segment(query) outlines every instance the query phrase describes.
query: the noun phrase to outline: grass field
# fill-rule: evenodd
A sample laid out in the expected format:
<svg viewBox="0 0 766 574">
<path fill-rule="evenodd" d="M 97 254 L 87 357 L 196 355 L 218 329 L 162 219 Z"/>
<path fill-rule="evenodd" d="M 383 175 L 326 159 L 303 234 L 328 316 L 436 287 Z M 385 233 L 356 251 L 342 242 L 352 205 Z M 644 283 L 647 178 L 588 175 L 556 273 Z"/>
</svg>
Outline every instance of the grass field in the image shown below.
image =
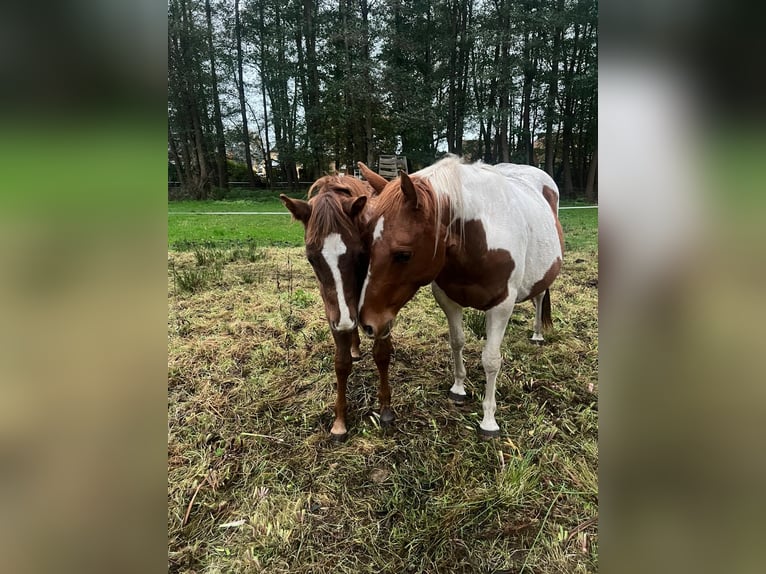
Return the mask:
<svg viewBox="0 0 766 574">
<path fill-rule="evenodd" d="M 191 216 L 191 223 L 174 227 L 168 259 L 168 527 L 170 572 L 374 573 L 595 572 L 598 566 L 597 332 L 597 210 L 562 211 L 568 249 L 564 269 L 552 290 L 554 329 L 543 348 L 531 345 L 532 306 L 520 303 L 511 319 L 502 349 L 505 364 L 498 379 L 497 418 L 504 436 L 492 442 L 479 441 L 475 428 L 481 417 L 483 321 L 480 313 L 466 313 L 468 388 L 478 396 L 467 407 L 455 408 L 445 396 L 452 379 L 446 320 L 425 288 L 401 311 L 394 333 L 395 353 L 391 374 L 396 431 L 385 435 L 377 425 L 377 380 L 369 341 L 363 341 L 364 359 L 355 365 L 349 384 L 349 440 L 337 446 L 328 439 L 334 396 L 333 348 L 316 283 L 301 247 L 302 227 L 285 216 L 229 216 L 217 227 L 203 216 Z M 272 237 L 296 247 L 269 247 Z"/>
<path fill-rule="evenodd" d="M 213 201 L 174 201 L 169 203 L 168 228 L 168 244 L 171 249 L 189 250 L 198 247 L 236 247 L 249 244 L 261 246 L 301 246 L 303 241 L 303 228 L 297 223 L 286 225 L 291 216 L 278 198 L 279 192 L 263 191 L 248 199 Z M 596 249 L 596 236 L 590 232 L 596 225 L 597 209 L 578 210 L 561 210 L 562 224 L 568 224 L 567 249 L 577 248 Z M 284 215 L 209 215 L 204 212 L 240 212 L 281 213 Z M 305 198 L 305 191 L 289 193 L 292 197 Z M 579 205 L 572 202 L 562 202 L 562 206 Z M 588 244 L 582 246 L 581 241 Z"/>
</svg>

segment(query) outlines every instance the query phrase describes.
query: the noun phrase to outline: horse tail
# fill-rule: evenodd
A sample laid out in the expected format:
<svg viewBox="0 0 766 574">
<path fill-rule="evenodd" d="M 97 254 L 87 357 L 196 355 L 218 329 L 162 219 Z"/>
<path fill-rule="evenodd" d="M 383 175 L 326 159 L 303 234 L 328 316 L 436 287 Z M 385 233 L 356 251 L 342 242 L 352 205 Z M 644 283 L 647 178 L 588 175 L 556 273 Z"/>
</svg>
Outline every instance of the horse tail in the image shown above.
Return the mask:
<svg viewBox="0 0 766 574">
<path fill-rule="evenodd" d="M 551 309 L 550 290 L 546 289 L 542 302 L 542 324 L 545 329 L 551 329 L 553 326 Z"/>
</svg>

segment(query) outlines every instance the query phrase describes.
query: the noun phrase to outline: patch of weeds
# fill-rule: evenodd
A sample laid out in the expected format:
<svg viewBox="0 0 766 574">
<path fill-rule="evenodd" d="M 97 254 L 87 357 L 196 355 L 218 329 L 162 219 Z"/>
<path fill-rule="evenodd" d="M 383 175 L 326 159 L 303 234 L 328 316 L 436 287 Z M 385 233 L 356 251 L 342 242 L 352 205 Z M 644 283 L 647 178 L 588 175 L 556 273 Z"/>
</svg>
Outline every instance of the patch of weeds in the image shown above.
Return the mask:
<svg viewBox="0 0 766 574">
<path fill-rule="evenodd" d="M 292 314 L 290 314 L 284 317 L 285 326 L 291 331 L 297 332 L 304 328 L 306 324 L 304 320 L 297 316 Z"/>
<path fill-rule="evenodd" d="M 257 276 L 255 272 L 251 270 L 247 269 L 240 272 L 240 277 L 243 283 L 248 284 L 252 284 L 256 282 Z"/>
<path fill-rule="evenodd" d="M 485 315 L 483 312 L 472 309 L 464 309 L 464 324 L 478 339 L 482 339 L 486 338 L 486 332 Z"/>
<path fill-rule="evenodd" d="M 172 266 L 172 272 L 175 286 L 177 291 L 184 293 L 194 293 L 205 289 L 212 283 L 217 283 L 221 281 L 223 277 L 223 267 L 220 263 L 209 267 L 183 268 L 179 270 Z"/>
<path fill-rule="evenodd" d="M 298 288 L 292 294 L 290 301 L 292 305 L 298 308 L 303 309 L 310 307 L 314 302 L 314 296 L 310 293 L 302 289 Z"/>
<path fill-rule="evenodd" d="M 247 248 L 246 253 L 246 259 L 251 262 L 254 262 L 265 259 L 266 255 L 262 249 L 258 249 L 255 245 L 250 244 Z"/>
<path fill-rule="evenodd" d="M 196 262 L 198 266 L 207 266 L 225 260 L 225 254 L 222 250 L 213 248 L 197 247 L 194 251 Z"/>
<path fill-rule="evenodd" d="M 231 262 L 242 261 L 256 262 L 265 258 L 265 252 L 253 244 L 247 244 L 247 245 L 240 247 L 239 246 L 232 249 L 228 254 L 227 261 Z"/>
<path fill-rule="evenodd" d="M 329 340 L 329 331 L 326 327 L 322 326 L 323 327 L 316 327 L 313 329 L 312 336 L 313 340 L 318 343 L 323 343 Z"/>
<path fill-rule="evenodd" d="M 174 270 L 174 279 L 176 287 L 179 291 L 192 293 L 202 290 L 207 284 L 207 274 L 205 269 L 192 268 L 188 269 L 183 269 L 179 271 Z"/>
<path fill-rule="evenodd" d="M 186 319 L 181 317 L 176 317 L 176 328 L 177 332 L 180 337 L 185 337 L 192 333 L 192 326 L 190 322 Z"/>
</svg>

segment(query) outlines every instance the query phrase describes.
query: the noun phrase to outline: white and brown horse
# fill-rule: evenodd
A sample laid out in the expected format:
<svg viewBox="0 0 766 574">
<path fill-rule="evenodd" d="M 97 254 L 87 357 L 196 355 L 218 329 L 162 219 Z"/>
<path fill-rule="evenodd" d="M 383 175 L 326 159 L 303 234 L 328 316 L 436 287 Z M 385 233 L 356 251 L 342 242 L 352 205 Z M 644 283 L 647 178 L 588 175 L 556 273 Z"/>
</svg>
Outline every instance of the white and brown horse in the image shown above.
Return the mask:
<svg viewBox="0 0 766 574">
<path fill-rule="evenodd" d="M 563 234 L 558 219 L 558 187 L 547 174 L 532 166 L 465 164 L 453 155 L 409 176 L 402 172 L 399 178 L 386 184 L 368 203 L 364 216 L 368 229 L 370 248 L 369 270 L 362 289 L 360 308 L 360 321 L 365 332 L 377 341 L 389 337 L 395 316 L 422 286 L 431 283 L 433 294 L 447 316 L 454 364 L 454 382 L 448 395 L 455 403 L 464 403 L 467 397 L 464 385 L 466 374 L 462 354 L 465 341 L 462 326 L 462 308 L 471 307 L 485 312 L 487 339 L 482 355 L 486 383 L 480 432 L 483 437 L 500 436 L 499 427 L 495 420 L 495 383 L 501 364 L 500 345 L 515 303 L 531 299 L 537 309 L 532 340 L 542 341 L 542 328 L 552 325 L 549 288 L 562 266 Z"/>
<path fill-rule="evenodd" d="M 351 176 L 325 176 L 316 181 L 308 192 L 308 201 L 293 199 L 283 194 L 280 198 L 291 214 L 305 226 L 306 255 L 318 280 L 327 318 L 335 344 L 335 358 L 334 363 L 337 382 L 337 393 L 335 407 L 335 418 L 330 432 L 333 439 L 342 440 L 348 435 L 345 418 L 346 404 L 346 386 L 352 367 L 352 360 L 360 359 L 357 306 L 363 281 L 368 269 L 368 249 L 362 238 L 362 224 L 359 216 L 373 189 L 367 184 Z M 390 408 L 390 391 L 388 383 L 388 371 L 391 353 L 391 341 L 382 339 L 373 345 L 373 354 L 380 376 L 381 425 L 391 424 L 393 418 Z M 386 182 L 365 167 L 366 176 Z"/>
</svg>

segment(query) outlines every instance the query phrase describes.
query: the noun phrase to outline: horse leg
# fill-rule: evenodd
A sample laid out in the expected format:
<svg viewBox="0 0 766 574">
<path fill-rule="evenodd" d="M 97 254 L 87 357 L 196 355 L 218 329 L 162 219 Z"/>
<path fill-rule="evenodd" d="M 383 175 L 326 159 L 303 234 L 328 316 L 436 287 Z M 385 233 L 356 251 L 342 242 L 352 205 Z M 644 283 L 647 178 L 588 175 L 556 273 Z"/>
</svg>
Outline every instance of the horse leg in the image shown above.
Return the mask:
<svg viewBox="0 0 766 574">
<path fill-rule="evenodd" d="M 449 391 L 449 397 L 457 406 L 466 403 L 468 398 L 464 385 L 466 377 L 466 372 L 463 357 L 463 351 L 465 343 L 462 320 L 463 316 L 463 308 L 448 297 L 444 291 L 433 281 L 431 287 L 435 299 L 447 317 L 449 328 L 450 345 L 452 352 L 454 376 L 454 382 Z"/>
<path fill-rule="evenodd" d="M 352 333 L 351 346 L 351 355 L 352 361 L 356 362 L 361 359 L 362 354 L 360 348 L 360 337 L 358 331 L 358 327 L 355 327 Z"/>
<path fill-rule="evenodd" d="M 340 332 L 332 331 L 335 342 L 335 359 L 334 363 L 337 383 L 337 390 L 335 408 L 335 418 L 330 432 L 333 439 L 339 441 L 344 440 L 347 435 L 347 430 L 345 421 L 346 403 L 346 391 L 347 381 L 352 368 L 352 359 L 350 350 L 351 346 L 351 334 L 347 332 Z"/>
<path fill-rule="evenodd" d="M 390 336 L 383 339 L 376 339 L 373 348 L 373 354 L 375 362 L 379 372 L 380 382 L 378 395 L 380 407 L 380 422 L 382 427 L 388 427 L 392 425 L 395 417 L 390 405 L 391 393 L 388 378 L 389 367 L 392 350 L 392 344 Z"/>
<path fill-rule="evenodd" d="M 531 341 L 536 344 L 541 345 L 544 343 L 544 338 L 542 334 L 543 328 L 543 322 L 542 318 L 543 310 L 543 299 L 545 295 L 545 291 L 532 298 L 535 309 L 535 314 L 534 329 Z"/>
<path fill-rule="evenodd" d="M 496 381 L 502 362 L 500 348 L 508 321 L 514 308 L 516 293 L 509 292 L 508 298 L 502 303 L 486 311 L 486 328 L 487 340 L 482 353 L 482 361 L 485 372 L 486 380 L 485 394 L 483 402 L 483 419 L 480 423 L 479 433 L 484 438 L 492 438 L 500 436 L 500 430 L 495 420 L 494 414 L 496 409 L 495 395 Z"/>
</svg>

